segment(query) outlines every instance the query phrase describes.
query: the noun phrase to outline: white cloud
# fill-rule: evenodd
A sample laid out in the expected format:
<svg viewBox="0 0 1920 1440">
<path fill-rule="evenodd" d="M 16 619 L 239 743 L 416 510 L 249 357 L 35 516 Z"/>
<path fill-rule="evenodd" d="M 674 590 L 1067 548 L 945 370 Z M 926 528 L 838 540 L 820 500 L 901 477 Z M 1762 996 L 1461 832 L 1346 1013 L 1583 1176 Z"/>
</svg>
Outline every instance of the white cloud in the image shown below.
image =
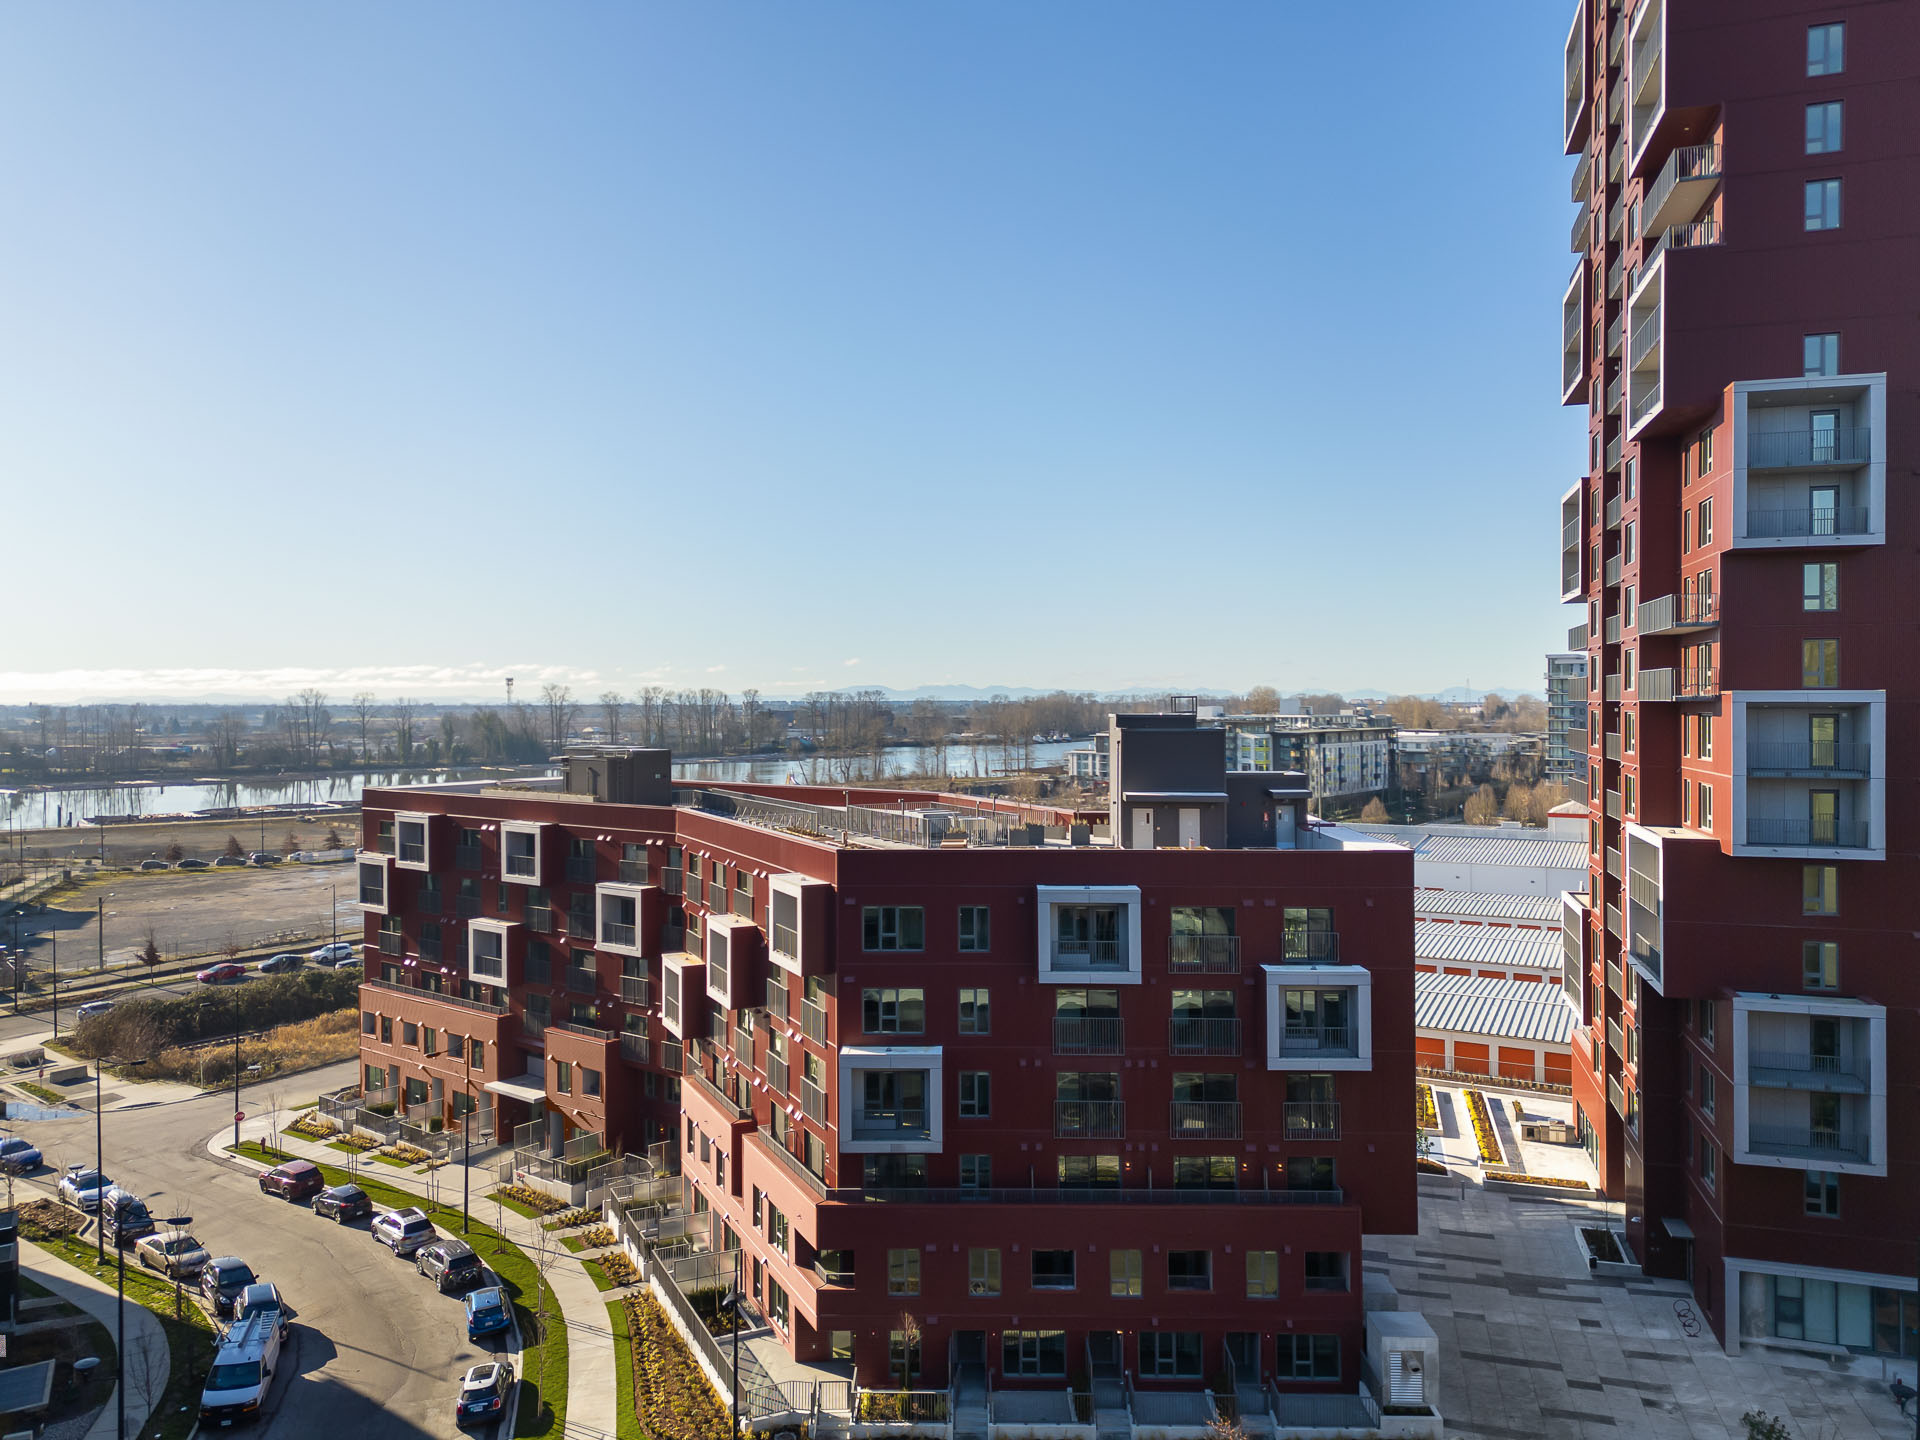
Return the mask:
<svg viewBox="0 0 1920 1440">
<path fill-rule="evenodd" d="M 843 666 L 851 667 L 861 664 L 860 658 L 856 657 L 847 659 L 842 662 Z"/>
</svg>

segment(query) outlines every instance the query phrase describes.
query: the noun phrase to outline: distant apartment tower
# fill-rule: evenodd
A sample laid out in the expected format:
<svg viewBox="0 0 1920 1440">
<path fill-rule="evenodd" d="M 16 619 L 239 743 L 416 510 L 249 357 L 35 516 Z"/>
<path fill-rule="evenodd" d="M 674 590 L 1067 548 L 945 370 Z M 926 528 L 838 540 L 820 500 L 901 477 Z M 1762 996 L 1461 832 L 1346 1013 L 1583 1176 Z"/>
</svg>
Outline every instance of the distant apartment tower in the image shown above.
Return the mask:
<svg viewBox="0 0 1920 1440">
<path fill-rule="evenodd" d="M 1332 715 L 1266 715 L 1221 717 L 1227 732 L 1227 764 L 1231 770 L 1298 770 L 1306 775 L 1311 796 L 1316 805 L 1382 794 L 1393 784 L 1396 725 L 1390 717 L 1355 711 Z"/>
<path fill-rule="evenodd" d="M 1571 654 L 1548 654 L 1546 678 L 1547 726 L 1542 778 L 1550 783 L 1586 788 L 1588 656 L 1583 652 Z"/>
<path fill-rule="evenodd" d="M 1903 488 L 1920 464 L 1920 211 L 1920 5 L 1733 0 L 1580 0 L 1564 47 L 1565 146 L 1573 157 L 1574 267 L 1563 298 L 1563 402 L 1585 406 L 1590 424 L 1586 472 L 1561 498 L 1562 599 L 1587 608 L 1568 642 L 1588 655 L 1589 880 L 1564 902 L 1565 992 L 1575 1010 L 1573 1088 L 1586 1141 L 1648 1271 L 1687 1278 L 1722 1342 L 1870 1356 L 1911 1378 L 1920 1328 L 1914 1281 L 1917 1038 L 1915 704 L 1920 698 L 1920 650 L 1911 618 L 1920 511 Z"/>
</svg>

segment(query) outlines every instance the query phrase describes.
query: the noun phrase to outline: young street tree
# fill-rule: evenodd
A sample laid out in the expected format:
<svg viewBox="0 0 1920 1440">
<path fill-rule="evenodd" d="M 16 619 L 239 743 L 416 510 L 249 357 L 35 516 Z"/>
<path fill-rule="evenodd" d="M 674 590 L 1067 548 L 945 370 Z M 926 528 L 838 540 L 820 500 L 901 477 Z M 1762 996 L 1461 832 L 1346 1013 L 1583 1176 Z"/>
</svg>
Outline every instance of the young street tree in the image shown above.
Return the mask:
<svg viewBox="0 0 1920 1440">
<path fill-rule="evenodd" d="M 163 958 L 155 931 L 149 927 L 143 947 L 138 957 L 149 972 L 149 984 L 153 983 L 153 971 Z"/>
<path fill-rule="evenodd" d="M 228 858 L 244 858 L 246 852 L 235 835 L 229 834 L 226 840 L 222 855 Z"/>
</svg>

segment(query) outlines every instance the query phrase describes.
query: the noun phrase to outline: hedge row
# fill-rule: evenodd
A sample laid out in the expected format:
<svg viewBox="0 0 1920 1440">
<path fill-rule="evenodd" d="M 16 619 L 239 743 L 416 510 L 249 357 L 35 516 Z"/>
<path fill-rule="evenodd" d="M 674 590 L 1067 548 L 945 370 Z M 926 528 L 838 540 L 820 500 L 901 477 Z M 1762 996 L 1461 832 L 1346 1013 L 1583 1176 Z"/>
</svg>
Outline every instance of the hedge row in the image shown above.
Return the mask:
<svg viewBox="0 0 1920 1440">
<path fill-rule="evenodd" d="M 305 1020 L 358 1005 L 359 972 L 315 969 L 269 977 L 253 976 L 241 984 L 206 989 L 184 996 L 117 1000 L 112 1010 L 82 1020 L 72 1033 L 71 1048 L 85 1058 L 113 1056 L 125 1059 L 147 1058 L 162 1049 Z"/>
</svg>

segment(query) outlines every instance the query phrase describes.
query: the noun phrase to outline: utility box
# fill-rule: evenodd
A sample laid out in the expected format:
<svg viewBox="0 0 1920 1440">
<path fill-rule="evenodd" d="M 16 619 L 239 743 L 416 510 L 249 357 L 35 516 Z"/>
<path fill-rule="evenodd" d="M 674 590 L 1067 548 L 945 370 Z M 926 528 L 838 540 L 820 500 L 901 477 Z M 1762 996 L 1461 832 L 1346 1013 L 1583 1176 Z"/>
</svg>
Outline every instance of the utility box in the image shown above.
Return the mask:
<svg viewBox="0 0 1920 1440">
<path fill-rule="evenodd" d="M 1376 1399 L 1383 1410 L 1383 1423 L 1389 1414 L 1394 1418 L 1390 1434 L 1440 1437 L 1443 1423 L 1434 1402 L 1439 1392 L 1437 1336 L 1424 1317 L 1416 1312 L 1376 1310 L 1366 1314 L 1368 1372 L 1376 1387 Z"/>
<path fill-rule="evenodd" d="M 1522 1120 L 1521 1127 L 1522 1140 L 1540 1143 L 1569 1144 L 1577 1143 L 1578 1137 L 1572 1122 L 1556 1119 L 1546 1118 Z"/>
</svg>

